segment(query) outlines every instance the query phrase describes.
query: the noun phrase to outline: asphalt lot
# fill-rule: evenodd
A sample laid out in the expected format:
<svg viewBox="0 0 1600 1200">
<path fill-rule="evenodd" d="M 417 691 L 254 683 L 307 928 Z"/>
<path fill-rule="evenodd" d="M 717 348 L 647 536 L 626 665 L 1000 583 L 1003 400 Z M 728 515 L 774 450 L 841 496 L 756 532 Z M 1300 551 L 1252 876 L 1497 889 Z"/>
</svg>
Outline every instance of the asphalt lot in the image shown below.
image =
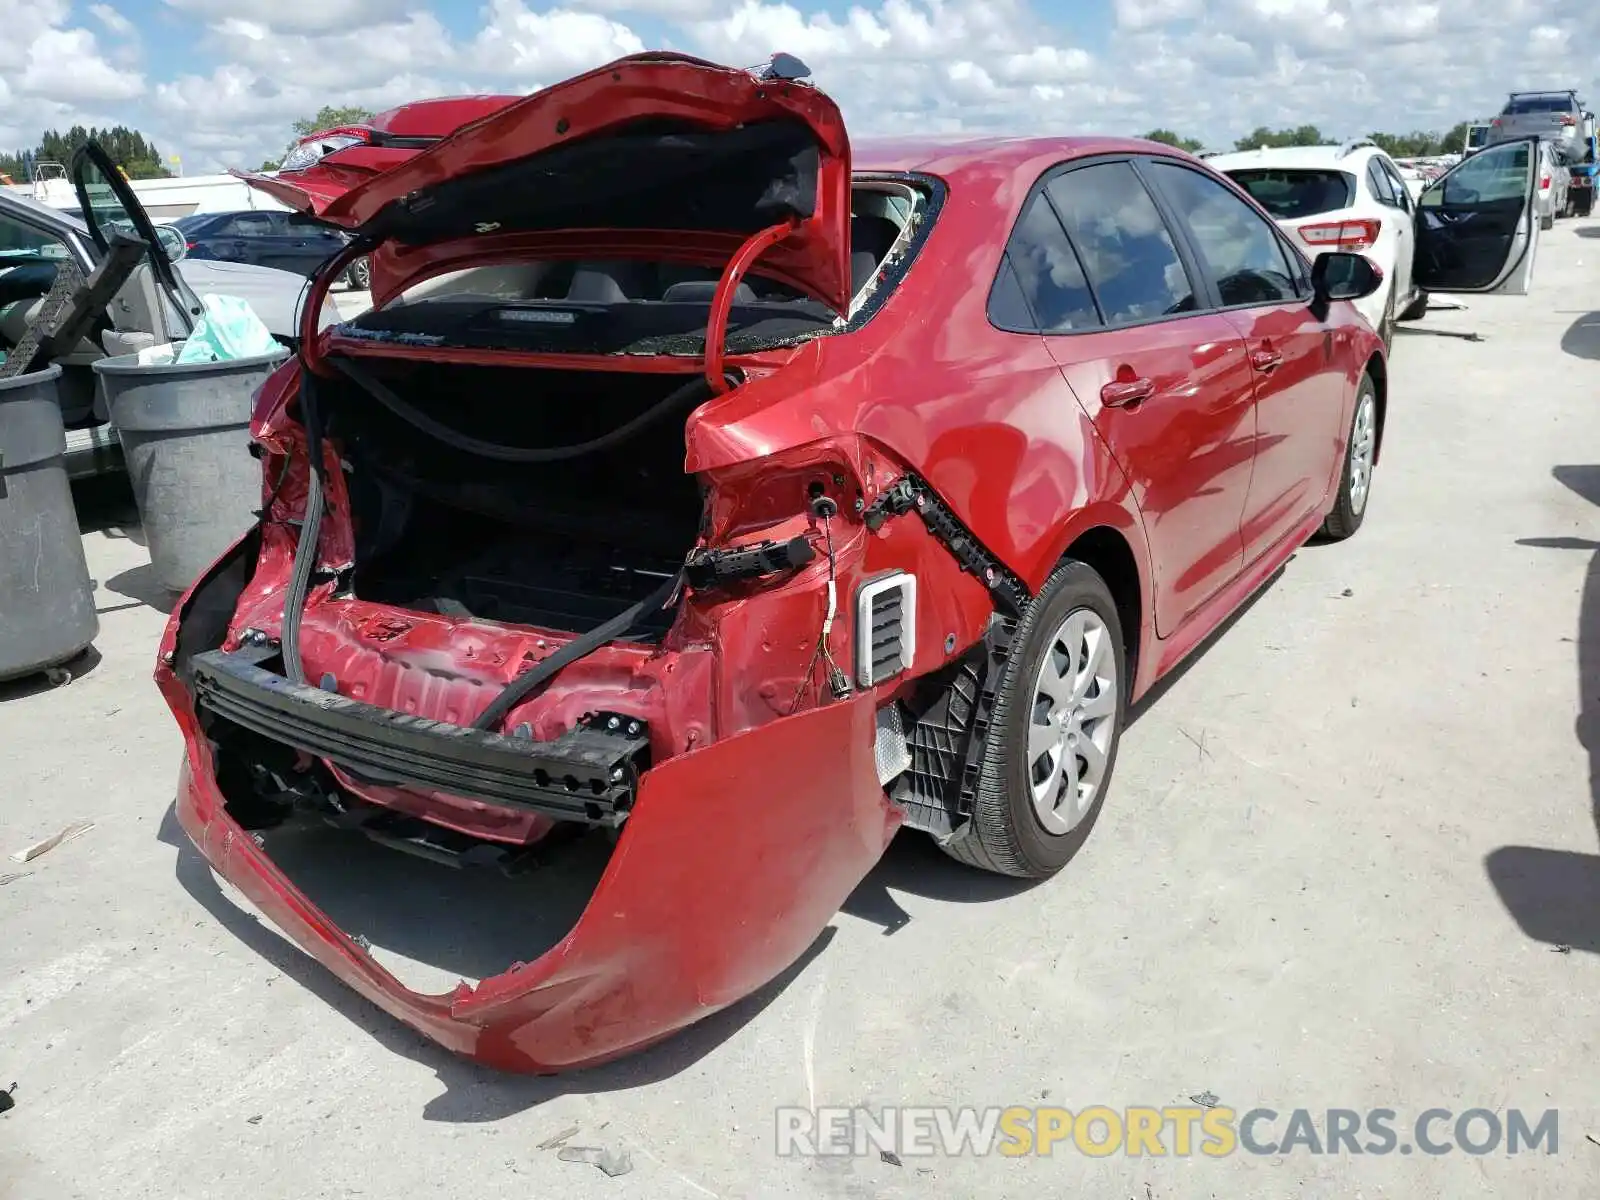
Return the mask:
<svg viewBox="0 0 1600 1200">
<path fill-rule="evenodd" d="M 93 666 L 68 686 L 0 688 L 0 853 L 87 818 L 95 828 L 24 867 L 0 858 L 0 916 L 0 1088 L 17 1081 L 16 1108 L 0 1118 L 0 1197 L 282 1198 L 421 1195 L 497 1197 L 909 1196 L 1264 1197 L 1569 1197 L 1600 1194 L 1600 840 L 1593 789 L 1600 728 L 1600 222 L 1564 222 L 1544 239 L 1535 294 L 1434 313 L 1396 338 L 1387 437 L 1365 529 L 1343 546 L 1310 546 L 1128 729 L 1108 807 L 1086 849 L 1059 879 L 1031 889 L 959 868 L 912 835 L 900 840 L 805 960 L 766 991 L 646 1054 L 591 1072 L 543 1080 L 495 1075 L 453 1058 L 373 1009 L 226 897 L 169 818 L 180 739 L 148 679 L 165 605 L 113 488 L 81 498 L 103 625 Z M 1089 1158 L 1068 1146 L 1051 1157 L 778 1159 L 772 1110 L 779 1105 L 1187 1105 L 1207 1092 L 1234 1109 L 1395 1109 L 1401 1129 L 1426 1108 L 1560 1111 L 1558 1153 Z M 440 970 L 476 974 L 519 958 L 521 914 L 501 882 L 338 842 L 322 856 L 319 898 L 360 919 L 376 943 Z M 572 1144 L 627 1149 L 635 1169 L 614 1179 L 538 1145 L 574 1125 Z M 1481 343 L 1434 335 L 1476 330 Z"/>
</svg>

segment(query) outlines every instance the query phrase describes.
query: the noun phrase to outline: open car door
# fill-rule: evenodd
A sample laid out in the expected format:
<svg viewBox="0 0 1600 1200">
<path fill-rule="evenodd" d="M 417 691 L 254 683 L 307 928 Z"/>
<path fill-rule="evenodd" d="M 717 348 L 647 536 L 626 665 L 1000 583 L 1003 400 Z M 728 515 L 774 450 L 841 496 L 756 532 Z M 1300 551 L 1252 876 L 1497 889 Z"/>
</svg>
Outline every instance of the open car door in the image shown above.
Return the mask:
<svg viewBox="0 0 1600 1200">
<path fill-rule="evenodd" d="M 202 312 L 202 304 L 175 268 L 169 245 L 158 232 L 128 182 L 102 148 L 91 141 L 74 153 L 70 170 L 84 220 L 102 257 L 115 240 L 133 238 L 146 246 L 144 267 L 172 312 L 153 314 L 169 318 L 165 323 L 170 329 L 174 313 L 184 337 Z"/>
<path fill-rule="evenodd" d="M 1414 220 L 1417 239 L 1412 276 L 1419 287 L 1430 293 L 1483 293 L 1526 295 L 1531 285 L 1539 235 L 1539 221 L 1535 210 L 1540 156 L 1536 137 L 1527 137 L 1489 145 L 1447 172 L 1422 190 Z"/>
</svg>

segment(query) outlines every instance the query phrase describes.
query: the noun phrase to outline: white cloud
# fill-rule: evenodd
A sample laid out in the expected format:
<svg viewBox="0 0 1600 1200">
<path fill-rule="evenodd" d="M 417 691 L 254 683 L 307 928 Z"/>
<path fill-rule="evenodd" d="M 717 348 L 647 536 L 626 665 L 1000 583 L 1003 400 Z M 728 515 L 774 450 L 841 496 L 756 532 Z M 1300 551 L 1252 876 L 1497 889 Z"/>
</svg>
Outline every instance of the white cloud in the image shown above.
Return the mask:
<svg viewBox="0 0 1600 1200">
<path fill-rule="evenodd" d="M 137 36 L 137 28 L 133 22 L 108 4 L 92 4 L 88 10 L 111 34 L 124 38 Z"/>
<path fill-rule="evenodd" d="M 420 10 L 428 8 L 422 0 L 408 6 L 404 0 L 273 0 L 269 11 L 261 15 L 269 18 L 273 28 L 292 32 L 311 32 L 358 29 L 364 25 L 391 20 L 411 8 Z M 224 20 L 245 13 L 260 13 L 260 7 L 240 0 L 164 0 L 169 7 L 184 14 L 210 20 Z"/>
<path fill-rule="evenodd" d="M 183 154 L 189 171 L 255 163 L 282 150 L 292 122 L 332 103 L 378 108 L 438 94 L 530 90 L 646 47 L 669 47 L 735 65 L 757 64 L 779 49 L 804 59 L 857 132 L 1138 132 L 1160 125 L 1224 146 L 1255 126 L 1314 123 L 1331 136 L 1447 126 L 1497 109 L 1507 87 L 1553 83 L 1595 90 L 1595 70 L 1574 49 L 1600 40 L 1600 12 L 1587 0 L 1102 0 L 1115 25 L 1092 53 L 1071 26 L 1081 5 L 1059 6 L 1064 24 L 1047 15 L 1042 0 L 472 0 L 468 28 L 440 19 L 446 0 L 164 0 L 158 8 L 186 20 L 203 53 L 153 59 L 158 30 L 130 0 L 0 0 L 0 23 L 17 52 L 0 62 L 0 146 L 25 144 L 50 125 L 128 122 Z"/>
<path fill-rule="evenodd" d="M 559 8 L 544 12 L 531 11 L 521 0 L 492 0 L 485 11 L 486 23 L 472 44 L 469 60 L 473 69 L 496 74 L 539 78 L 548 84 L 647 48 L 629 27 L 596 13 Z"/>
<path fill-rule="evenodd" d="M 144 79 L 139 73 L 118 70 L 101 56 L 94 35 L 86 29 L 50 29 L 41 33 L 28 45 L 24 58 L 26 66 L 15 87 L 19 92 L 44 99 L 66 103 L 87 103 L 130 100 L 144 93 Z"/>
</svg>

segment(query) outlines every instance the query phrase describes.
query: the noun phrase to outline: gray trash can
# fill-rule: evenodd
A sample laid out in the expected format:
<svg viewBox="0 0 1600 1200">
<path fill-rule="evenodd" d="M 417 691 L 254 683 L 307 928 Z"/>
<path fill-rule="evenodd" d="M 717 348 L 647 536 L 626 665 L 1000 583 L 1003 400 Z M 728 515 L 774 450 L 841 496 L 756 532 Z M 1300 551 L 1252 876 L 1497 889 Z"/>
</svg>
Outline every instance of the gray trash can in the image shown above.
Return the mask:
<svg viewBox="0 0 1600 1200">
<path fill-rule="evenodd" d="M 94 594 L 63 457 L 66 443 L 58 392 L 60 366 L 0 380 L 0 680 L 14 679 L 66 662 L 88 647 L 99 633 Z"/>
<path fill-rule="evenodd" d="M 249 453 L 248 429 L 255 391 L 288 356 L 286 348 L 267 355 L 224 362 L 142 365 L 135 354 L 106 358 L 94 363 L 111 421 L 118 432 L 157 580 L 168 591 L 182 592 L 252 525 L 263 494 L 259 467 Z"/>
</svg>

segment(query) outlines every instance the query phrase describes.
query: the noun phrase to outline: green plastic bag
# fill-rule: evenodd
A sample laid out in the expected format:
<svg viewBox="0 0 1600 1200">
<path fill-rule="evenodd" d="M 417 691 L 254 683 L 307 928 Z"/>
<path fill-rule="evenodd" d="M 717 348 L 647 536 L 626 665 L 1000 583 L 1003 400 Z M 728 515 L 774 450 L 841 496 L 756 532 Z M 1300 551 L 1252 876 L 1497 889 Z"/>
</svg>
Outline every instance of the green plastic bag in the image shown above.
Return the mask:
<svg viewBox="0 0 1600 1200">
<path fill-rule="evenodd" d="M 232 296 L 207 294 L 201 297 L 203 312 L 175 360 L 180 364 L 238 360 L 271 353 L 278 348 L 278 344 L 260 318 L 245 300 Z"/>
</svg>

